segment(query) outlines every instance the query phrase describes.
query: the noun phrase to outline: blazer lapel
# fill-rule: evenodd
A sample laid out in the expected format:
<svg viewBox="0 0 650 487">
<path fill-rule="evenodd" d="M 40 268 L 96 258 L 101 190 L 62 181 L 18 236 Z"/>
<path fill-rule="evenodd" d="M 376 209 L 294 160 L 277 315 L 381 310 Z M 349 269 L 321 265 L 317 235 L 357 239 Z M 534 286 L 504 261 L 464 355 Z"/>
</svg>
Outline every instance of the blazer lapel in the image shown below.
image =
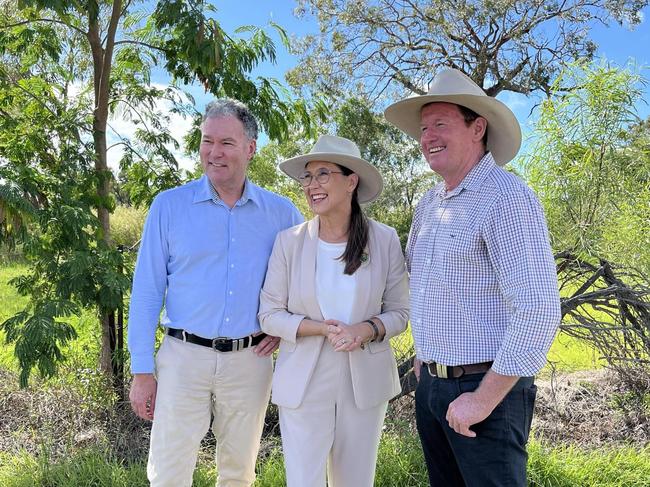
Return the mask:
<svg viewBox="0 0 650 487">
<path fill-rule="evenodd" d="M 316 320 L 324 320 L 316 296 L 315 282 L 316 274 L 316 261 L 317 255 L 319 226 L 318 215 L 315 218 L 308 222 L 308 227 L 304 239 L 302 250 L 300 275 L 302 300 L 305 306 L 309 318 Z"/>
</svg>

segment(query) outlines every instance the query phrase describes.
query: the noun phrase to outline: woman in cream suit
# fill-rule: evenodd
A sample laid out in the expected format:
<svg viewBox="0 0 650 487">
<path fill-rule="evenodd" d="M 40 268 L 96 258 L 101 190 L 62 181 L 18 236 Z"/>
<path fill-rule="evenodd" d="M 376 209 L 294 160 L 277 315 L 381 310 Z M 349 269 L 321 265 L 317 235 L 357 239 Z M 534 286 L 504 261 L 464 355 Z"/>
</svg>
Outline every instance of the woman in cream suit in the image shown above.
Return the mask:
<svg viewBox="0 0 650 487">
<path fill-rule="evenodd" d="M 361 158 L 358 147 L 350 140 L 327 135 L 319 138 L 309 154 L 287 160 L 279 166 L 285 173 L 301 182 L 310 207 L 316 216 L 312 220 L 284 231 L 277 236 L 262 291 L 259 316 L 262 328 L 268 334 L 282 337 L 273 377 L 272 401 L 278 405 L 288 487 L 324 487 L 327 475 L 331 487 L 372 487 L 379 439 L 388 401 L 400 391 L 396 362 L 388 340 L 405 329 L 408 317 L 408 287 L 406 270 L 398 236 L 395 229 L 366 218 L 358 204 L 374 200 L 382 190 L 382 180 L 378 170 Z"/>
</svg>

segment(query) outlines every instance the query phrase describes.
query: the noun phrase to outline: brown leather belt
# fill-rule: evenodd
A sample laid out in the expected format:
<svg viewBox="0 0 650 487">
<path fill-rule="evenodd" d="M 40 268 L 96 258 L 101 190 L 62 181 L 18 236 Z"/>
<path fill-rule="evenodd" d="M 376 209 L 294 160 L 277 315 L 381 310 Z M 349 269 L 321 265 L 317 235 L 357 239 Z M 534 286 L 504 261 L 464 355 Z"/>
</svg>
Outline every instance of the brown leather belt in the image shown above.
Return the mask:
<svg viewBox="0 0 650 487">
<path fill-rule="evenodd" d="M 487 372 L 492 367 L 493 361 L 479 363 L 455 366 L 447 366 L 433 362 L 427 362 L 423 363 L 431 376 L 444 379 L 459 378 L 465 375 L 481 373 Z"/>
</svg>

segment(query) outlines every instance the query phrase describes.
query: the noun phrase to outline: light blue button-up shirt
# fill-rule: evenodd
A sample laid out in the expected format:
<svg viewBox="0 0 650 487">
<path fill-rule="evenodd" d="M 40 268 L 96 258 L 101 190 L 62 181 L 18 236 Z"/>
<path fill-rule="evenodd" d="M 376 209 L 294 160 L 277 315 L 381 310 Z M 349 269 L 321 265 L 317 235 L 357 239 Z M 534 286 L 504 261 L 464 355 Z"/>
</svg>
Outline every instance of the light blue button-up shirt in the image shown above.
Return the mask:
<svg viewBox="0 0 650 487">
<path fill-rule="evenodd" d="M 150 373 L 154 371 L 154 350 L 155 332 L 164 303 L 160 324 L 165 326 L 182 329 L 205 338 L 224 337 L 236 338 L 249 335 L 260 330 L 257 314 L 259 305 L 259 297 L 276 234 L 282 230 L 302 222 L 303 218 L 290 200 L 263 189 L 247 180 L 242 196 L 231 209 L 219 198 L 205 175 L 199 179 L 179 187 L 160 193 L 153 201 L 146 221 L 134 275 L 129 315 L 128 344 L 131 355 L 131 368 L 133 373 Z"/>
</svg>

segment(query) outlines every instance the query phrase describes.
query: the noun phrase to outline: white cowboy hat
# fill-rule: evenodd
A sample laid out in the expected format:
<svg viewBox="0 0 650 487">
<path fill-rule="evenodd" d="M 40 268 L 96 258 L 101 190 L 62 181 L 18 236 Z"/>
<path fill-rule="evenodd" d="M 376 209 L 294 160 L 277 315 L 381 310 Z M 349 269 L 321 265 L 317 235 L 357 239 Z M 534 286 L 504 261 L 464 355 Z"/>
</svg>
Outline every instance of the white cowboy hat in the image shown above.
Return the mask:
<svg viewBox="0 0 650 487">
<path fill-rule="evenodd" d="M 282 171 L 292 178 L 298 180 L 304 171 L 306 164 L 312 161 L 321 161 L 334 163 L 349 169 L 359 176 L 359 180 L 357 192 L 359 203 L 367 203 L 376 199 L 382 191 L 383 185 L 382 177 L 376 168 L 362 158 L 358 146 L 352 141 L 342 137 L 327 135 L 321 135 L 308 154 L 294 157 L 284 161 L 279 166 Z"/>
<path fill-rule="evenodd" d="M 515 157 L 521 145 L 521 129 L 516 117 L 506 105 L 495 98 L 486 95 L 484 91 L 465 74 L 455 69 L 448 69 L 438 72 L 430 86 L 428 94 L 419 96 L 410 97 L 390 105 L 384 112 L 385 118 L 391 123 L 415 139 L 420 141 L 420 115 L 423 105 L 434 102 L 445 102 L 465 106 L 487 120 L 487 129 L 488 135 L 487 148 L 492 154 L 497 164 L 504 165 Z"/>
</svg>

